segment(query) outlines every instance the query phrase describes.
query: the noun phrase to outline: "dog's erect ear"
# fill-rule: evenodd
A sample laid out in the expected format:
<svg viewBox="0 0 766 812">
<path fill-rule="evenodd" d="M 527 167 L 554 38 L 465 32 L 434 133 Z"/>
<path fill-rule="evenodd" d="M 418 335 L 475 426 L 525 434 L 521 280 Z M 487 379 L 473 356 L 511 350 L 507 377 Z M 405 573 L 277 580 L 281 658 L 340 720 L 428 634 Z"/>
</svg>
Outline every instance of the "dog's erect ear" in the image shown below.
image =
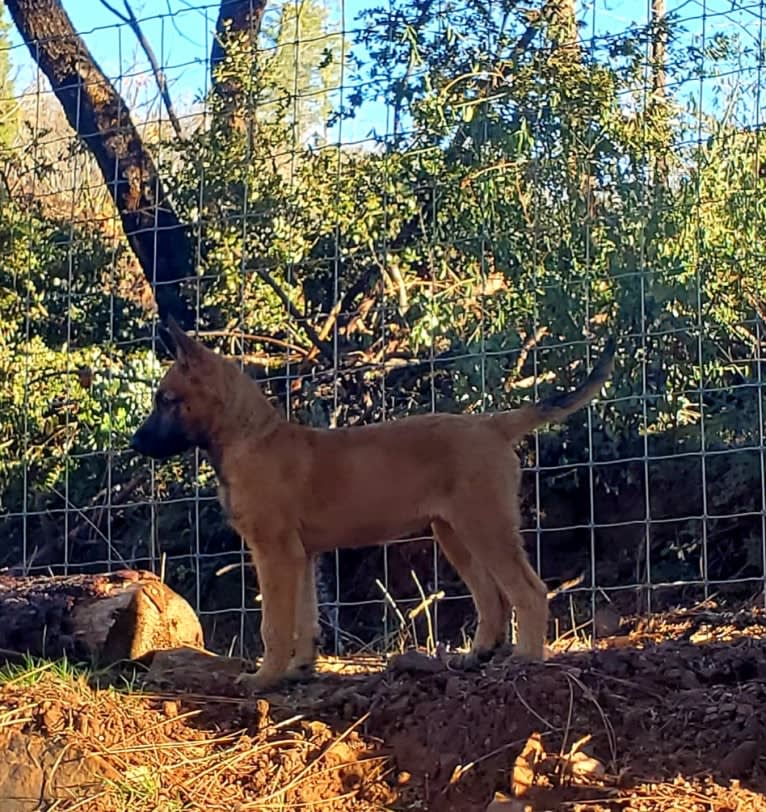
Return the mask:
<svg viewBox="0 0 766 812">
<path fill-rule="evenodd" d="M 200 345 L 193 339 L 185 333 L 172 316 L 167 319 L 167 327 L 161 327 L 159 333 L 160 338 L 176 361 L 183 364 L 193 359 L 199 353 Z"/>
<path fill-rule="evenodd" d="M 177 350 L 175 341 L 171 333 L 164 325 L 160 324 L 158 331 L 158 337 L 170 355 L 174 358 L 176 357 Z"/>
</svg>

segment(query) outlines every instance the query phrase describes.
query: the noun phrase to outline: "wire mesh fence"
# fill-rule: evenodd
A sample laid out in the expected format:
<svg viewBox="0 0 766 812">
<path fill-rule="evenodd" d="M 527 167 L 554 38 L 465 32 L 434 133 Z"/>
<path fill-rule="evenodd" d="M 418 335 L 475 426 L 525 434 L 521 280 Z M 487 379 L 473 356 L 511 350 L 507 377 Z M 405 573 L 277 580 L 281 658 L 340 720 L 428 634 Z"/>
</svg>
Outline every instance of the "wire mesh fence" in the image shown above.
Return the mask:
<svg viewBox="0 0 766 812">
<path fill-rule="evenodd" d="M 0 236 L 2 240 L 0 466 L 1 565 L 15 572 L 99 571 L 137 566 L 158 571 L 199 610 L 212 647 L 251 652 L 256 646 L 257 587 L 246 554 L 218 510 L 213 473 L 202 455 L 157 465 L 128 452 L 127 440 L 148 408 L 162 369 L 157 307 L 176 314 L 209 345 L 239 358 L 292 420 L 330 426 L 353 425 L 432 411 L 478 412 L 509 407 L 581 381 L 608 334 L 619 337 L 618 369 L 600 401 L 560 426 L 538 432 L 520 450 L 525 470 L 521 496 L 529 556 L 551 587 L 570 585 L 552 599 L 553 635 L 607 634 L 615 616 L 708 599 L 763 602 L 766 573 L 766 482 L 764 448 L 764 225 L 762 141 L 764 2 L 536 2 L 342 2 L 167 2 L 164 9 L 107 3 L 41 2 L 51 24 L 37 36 L 27 4 L 13 0 L 0 45 Z M 474 613 L 467 592 L 425 531 L 416 540 L 326 555 L 319 566 L 320 603 L 330 649 L 340 652 L 430 638 L 460 644 L 470 632 Z M 132 192 L 143 196 L 129 220 L 125 215 Z"/>
</svg>

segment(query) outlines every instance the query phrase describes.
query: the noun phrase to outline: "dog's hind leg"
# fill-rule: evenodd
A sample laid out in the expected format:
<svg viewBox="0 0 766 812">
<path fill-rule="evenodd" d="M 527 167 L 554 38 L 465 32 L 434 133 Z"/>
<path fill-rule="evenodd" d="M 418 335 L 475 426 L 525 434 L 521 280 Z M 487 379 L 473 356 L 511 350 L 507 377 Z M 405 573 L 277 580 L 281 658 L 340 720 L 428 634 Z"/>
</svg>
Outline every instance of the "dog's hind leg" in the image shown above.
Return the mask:
<svg viewBox="0 0 766 812">
<path fill-rule="evenodd" d="M 298 600 L 306 573 L 306 554 L 297 534 L 290 534 L 280 539 L 270 539 L 267 543 L 256 545 L 249 544 L 253 557 L 262 599 L 261 635 L 264 647 L 264 653 L 260 667 L 255 674 L 241 674 L 238 680 L 250 692 L 254 693 L 272 688 L 287 676 L 288 668 L 293 652 Z"/>
<path fill-rule="evenodd" d="M 318 613 L 315 573 L 315 556 L 307 556 L 304 576 L 298 596 L 298 603 L 296 611 L 296 622 L 294 634 L 294 652 L 289 665 L 288 674 L 290 678 L 300 679 L 311 675 L 314 670 L 321 632 Z"/>
<path fill-rule="evenodd" d="M 548 609 L 547 588 L 528 560 L 520 532 L 512 524 L 509 532 L 506 524 L 501 533 L 496 527 L 488 529 L 481 555 L 499 587 L 516 610 L 517 622 L 517 642 L 514 648 L 514 654 L 521 657 L 540 660 L 544 659 L 544 650 L 548 619 Z"/>
<path fill-rule="evenodd" d="M 515 607 L 517 616 L 517 641 L 514 651 L 515 655 L 532 659 L 545 659 L 545 643 L 548 621 L 548 606 L 547 587 L 530 563 L 524 549 L 522 537 L 518 530 L 513 530 L 513 558 L 515 562 L 515 578 L 508 580 L 500 583 L 500 587 L 504 590 Z M 503 571 L 495 570 L 499 581 Z"/>
<path fill-rule="evenodd" d="M 477 613 L 477 626 L 472 645 L 471 653 L 464 664 L 469 666 L 489 657 L 495 649 L 507 643 L 510 618 L 510 607 L 507 600 L 489 571 L 469 546 L 448 522 L 437 518 L 432 523 L 433 532 L 444 554 L 461 577 L 472 594 Z"/>
</svg>

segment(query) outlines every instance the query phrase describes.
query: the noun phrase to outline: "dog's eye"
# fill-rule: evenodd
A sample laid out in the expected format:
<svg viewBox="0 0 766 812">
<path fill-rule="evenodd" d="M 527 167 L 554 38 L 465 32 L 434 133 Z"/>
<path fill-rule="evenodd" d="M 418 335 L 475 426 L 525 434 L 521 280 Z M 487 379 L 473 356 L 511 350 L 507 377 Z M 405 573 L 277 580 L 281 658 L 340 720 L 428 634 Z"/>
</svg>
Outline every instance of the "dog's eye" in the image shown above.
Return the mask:
<svg viewBox="0 0 766 812">
<path fill-rule="evenodd" d="M 180 403 L 180 398 L 166 393 L 158 391 L 155 397 L 155 401 L 157 408 L 168 408 Z"/>
</svg>

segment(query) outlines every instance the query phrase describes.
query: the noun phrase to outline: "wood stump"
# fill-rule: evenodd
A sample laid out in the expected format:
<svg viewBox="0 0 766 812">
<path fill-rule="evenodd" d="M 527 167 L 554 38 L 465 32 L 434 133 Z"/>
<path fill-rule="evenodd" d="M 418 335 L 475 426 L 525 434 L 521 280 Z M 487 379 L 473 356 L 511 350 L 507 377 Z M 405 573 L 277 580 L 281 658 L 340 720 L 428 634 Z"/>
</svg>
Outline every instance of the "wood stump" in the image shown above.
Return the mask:
<svg viewBox="0 0 766 812">
<path fill-rule="evenodd" d="M 198 618 L 190 605 L 152 573 L 144 571 L 124 570 L 108 574 L 60 576 L 31 576 L 17 577 L 0 573 L 0 659 L 19 660 L 25 655 L 53 659 L 65 656 L 78 661 L 85 660 L 103 666 L 123 660 L 136 659 L 152 651 L 187 646 L 200 649 L 204 646 L 203 633 Z"/>
</svg>

